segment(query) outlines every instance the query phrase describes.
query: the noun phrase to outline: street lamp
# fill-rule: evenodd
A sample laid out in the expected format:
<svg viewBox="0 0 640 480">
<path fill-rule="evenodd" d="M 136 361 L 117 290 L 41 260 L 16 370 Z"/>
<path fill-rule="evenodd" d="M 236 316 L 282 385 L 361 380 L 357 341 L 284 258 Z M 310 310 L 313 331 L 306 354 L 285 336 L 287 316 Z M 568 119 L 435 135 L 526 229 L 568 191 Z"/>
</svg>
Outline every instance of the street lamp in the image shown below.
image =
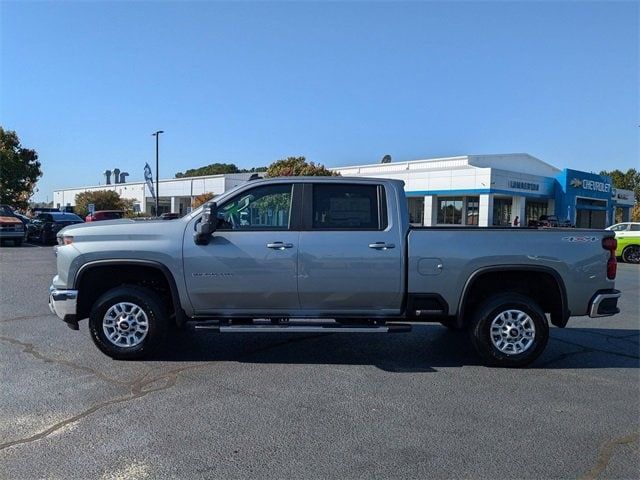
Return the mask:
<svg viewBox="0 0 640 480">
<path fill-rule="evenodd" d="M 159 135 L 165 131 L 159 130 L 151 135 L 156 137 L 156 185 L 155 210 L 155 214 L 158 218 L 159 204 Z"/>
</svg>

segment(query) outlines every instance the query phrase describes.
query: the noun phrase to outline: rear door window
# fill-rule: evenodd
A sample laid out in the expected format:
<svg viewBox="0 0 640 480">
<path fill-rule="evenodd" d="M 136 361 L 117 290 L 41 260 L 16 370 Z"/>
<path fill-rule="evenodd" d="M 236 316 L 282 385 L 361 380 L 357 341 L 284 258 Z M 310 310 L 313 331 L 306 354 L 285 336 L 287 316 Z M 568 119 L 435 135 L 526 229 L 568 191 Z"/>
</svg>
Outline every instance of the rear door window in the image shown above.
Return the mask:
<svg viewBox="0 0 640 480">
<path fill-rule="evenodd" d="M 383 190 L 381 186 L 370 184 L 313 184 L 312 228 L 319 230 L 383 230 L 386 226 L 386 213 L 383 207 Z"/>
</svg>

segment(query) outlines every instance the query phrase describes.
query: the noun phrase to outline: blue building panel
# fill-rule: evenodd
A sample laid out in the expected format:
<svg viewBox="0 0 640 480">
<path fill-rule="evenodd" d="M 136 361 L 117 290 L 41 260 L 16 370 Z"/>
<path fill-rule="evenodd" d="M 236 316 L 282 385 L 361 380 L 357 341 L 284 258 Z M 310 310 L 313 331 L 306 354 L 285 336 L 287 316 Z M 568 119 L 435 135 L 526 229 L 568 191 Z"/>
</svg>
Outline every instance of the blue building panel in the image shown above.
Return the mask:
<svg viewBox="0 0 640 480">
<path fill-rule="evenodd" d="M 559 218 L 569 220 L 574 226 L 577 222 L 578 210 L 593 211 L 603 211 L 607 213 L 605 223 L 609 224 L 614 206 L 612 196 L 612 182 L 610 177 L 565 168 L 556 178 L 555 197 L 555 213 Z"/>
</svg>

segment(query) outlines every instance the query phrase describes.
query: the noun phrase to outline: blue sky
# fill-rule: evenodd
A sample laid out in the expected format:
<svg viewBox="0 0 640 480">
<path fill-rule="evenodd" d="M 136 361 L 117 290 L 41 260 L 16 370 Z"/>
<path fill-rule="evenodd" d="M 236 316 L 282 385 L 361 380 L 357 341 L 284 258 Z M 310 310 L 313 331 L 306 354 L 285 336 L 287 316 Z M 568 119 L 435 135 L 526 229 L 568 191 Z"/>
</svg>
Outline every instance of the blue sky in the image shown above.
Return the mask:
<svg viewBox="0 0 640 480">
<path fill-rule="evenodd" d="M 215 162 L 232 162 L 242 167 L 261 166 L 288 155 L 301 155 L 329 166 L 375 163 L 387 152 L 396 161 L 457 154 L 527 152 L 555 165 L 590 171 L 639 166 L 639 11 L 637 2 L 550 2 L 300 3 L 72 2 L 49 3 L 1 3 L 1 44 L 0 125 L 18 132 L 24 145 L 38 150 L 44 171 L 36 200 L 51 199 L 53 188 L 98 184 L 104 169 L 117 167 L 130 173 L 129 181 L 142 178 L 145 161 L 153 165 L 155 144 L 151 132 L 162 128 L 160 178 L 174 177 L 175 172 Z"/>
</svg>

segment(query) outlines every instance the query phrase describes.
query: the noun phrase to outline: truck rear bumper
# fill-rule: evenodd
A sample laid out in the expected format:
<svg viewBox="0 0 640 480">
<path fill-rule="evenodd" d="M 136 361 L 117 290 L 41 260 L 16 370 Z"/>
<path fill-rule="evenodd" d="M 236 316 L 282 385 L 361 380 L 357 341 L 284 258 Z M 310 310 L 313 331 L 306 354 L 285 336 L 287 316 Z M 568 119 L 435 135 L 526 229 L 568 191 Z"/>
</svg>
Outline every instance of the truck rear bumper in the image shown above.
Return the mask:
<svg viewBox="0 0 640 480">
<path fill-rule="evenodd" d="M 610 289 L 612 290 L 601 290 L 596 293 L 590 302 L 589 313 L 589 317 L 601 317 L 614 315 L 620 312 L 620 310 L 617 306 L 618 299 L 621 295 L 621 291 Z"/>
<path fill-rule="evenodd" d="M 70 328 L 78 330 L 78 324 L 76 318 L 77 290 L 59 290 L 52 286 L 49 287 L 49 307 L 52 313 L 56 314 L 60 319 L 67 323 Z"/>
</svg>

